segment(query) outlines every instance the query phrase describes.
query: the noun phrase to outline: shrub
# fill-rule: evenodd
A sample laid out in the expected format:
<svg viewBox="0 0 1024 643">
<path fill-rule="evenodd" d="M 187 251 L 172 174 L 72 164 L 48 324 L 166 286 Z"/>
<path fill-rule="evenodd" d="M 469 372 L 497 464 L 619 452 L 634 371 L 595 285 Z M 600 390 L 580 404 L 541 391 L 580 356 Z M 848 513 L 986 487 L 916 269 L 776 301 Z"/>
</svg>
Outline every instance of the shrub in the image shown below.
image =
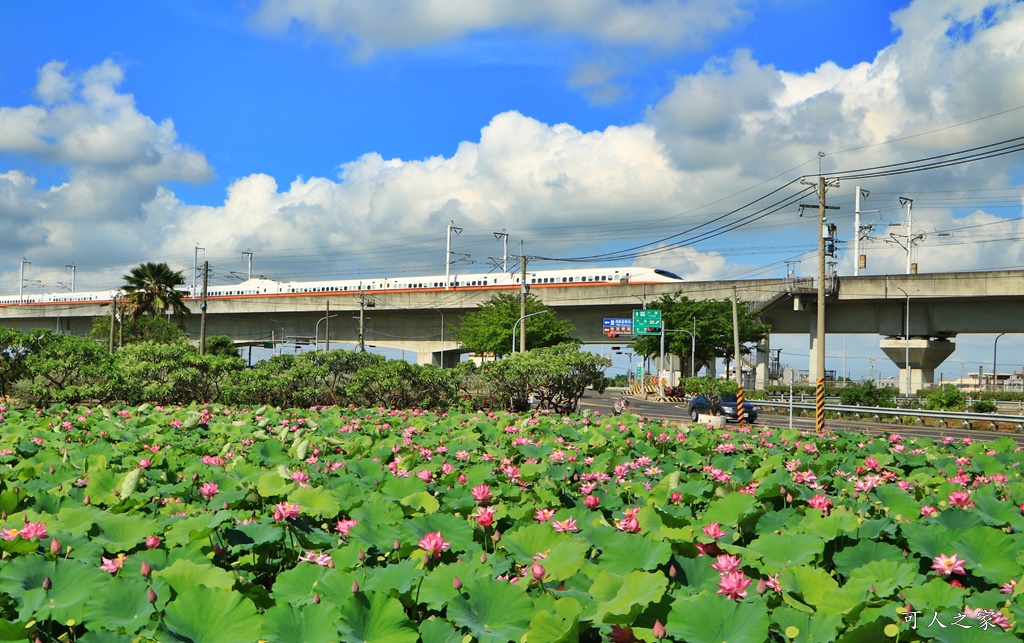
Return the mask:
<svg viewBox="0 0 1024 643">
<path fill-rule="evenodd" d="M 938 389 L 933 390 L 926 396 L 924 408 L 928 410 L 943 411 L 963 411 L 966 405 L 966 395 L 954 385 L 948 385 Z"/>
<path fill-rule="evenodd" d="M 978 413 L 993 413 L 998 409 L 995 401 L 988 399 L 980 399 L 972 403 L 970 408 L 971 412 Z"/>
<path fill-rule="evenodd" d="M 898 390 L 893 387 L 877 387 L 871 380 L 862 384 L 852 385 L 841 389 L 840 400 L 842 405 L 853 406 L 880 407 L 891 408 L 895 407 L 895 398 L 898 394 Z"/>
</svg>

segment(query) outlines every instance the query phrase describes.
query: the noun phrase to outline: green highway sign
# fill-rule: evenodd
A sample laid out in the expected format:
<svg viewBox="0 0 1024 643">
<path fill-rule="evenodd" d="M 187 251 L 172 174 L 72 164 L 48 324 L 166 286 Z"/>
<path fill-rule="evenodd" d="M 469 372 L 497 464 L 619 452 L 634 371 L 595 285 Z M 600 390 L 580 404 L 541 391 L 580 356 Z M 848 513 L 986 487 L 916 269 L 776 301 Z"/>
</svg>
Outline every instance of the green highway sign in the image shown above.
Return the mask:
<svg viewBox="0 0 1024 643">
<path fill-rule="evenodd" d="M 633 310 L 633 335 L 658 335 L 661 333 L 662 319 L 660 310 L 642 309 L 644 310 Z"/>
</svg>

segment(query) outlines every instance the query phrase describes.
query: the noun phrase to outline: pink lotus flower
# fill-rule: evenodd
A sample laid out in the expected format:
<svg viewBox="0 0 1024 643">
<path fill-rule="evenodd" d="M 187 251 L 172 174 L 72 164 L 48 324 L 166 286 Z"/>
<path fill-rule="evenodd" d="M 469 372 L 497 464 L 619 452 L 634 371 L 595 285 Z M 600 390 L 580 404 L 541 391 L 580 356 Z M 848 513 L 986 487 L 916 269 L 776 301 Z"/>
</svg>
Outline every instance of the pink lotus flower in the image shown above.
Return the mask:
<svg viewBox="0 0 1024 643">
<path fill-rule="evenodd" d="M 747 578 L 741 570 L 727 574 L 723 574 L 718 585 L 720 589 L 716 592 L 737 601 L 743 598 L 747 595 L 746 589 L 751 584 L 751 580 Z"/>
<path fill-rule="evenodd" d="M 624 513 L 624 517 L 616 521 L 617 530 L 632 533 L 638 533 L 642 530 L 636 517 L 640 509 L 636 506 L 635 508 L 627 509 Z"/>
<path fill-rule="evenodd" d="M 153 549 L 159 547 L 161 543 L 161 539 L 155 535 L 151 535 L 146 538 L 145 543 L 146 548 Z"/>
<path fill-rule="evenodd" d="M 833 502 L 825 496 L 821 494 L 817 494 L 808 501 L 810 507 L 821 510 L 827 515 L 829 511 L 833 506 Z"/>
<path fill-rule="evenodd" d="M 330 555 L 311 551 L 308 551 L 297 559 L 300 562 L 310 562 L 320 566 L 331 568 L 335 566 L 332 558 Z"/>
<path fill-rule="evenodd" d="M 741 558 L 730 555 L 721 555 L 717 557 L 716 562 L 712 563 L 711 568 L 717 570 L 722 575 L 731 574 L 739 569 L 741 562 Z"/>
<path fill-rule="evenodd" d="M 955 553 L 949 557 L 942 553 L 935 560 L 936 562 L 930 567 L 936 571 L 939 576 L 945 575 L 956 574 L 964 575 L 965 573 L 963 566 L 965 561 L 958 558 Z"/>
<path fill-rule="evenodd" d="M 477 507 L 477 513 L 472 516 L 476 519 L 479 525 L 483 528 L 490 527 L 494 522 L 494 515 L 496 511 L 493 507 Z"/>
<path fill-rule="evenodd" d="M 299 470 L 291 473 L 290 478 L 292 481 L 297 483 L 300 487 L 304 487 L 308 486 L 310 478 L 307 472 L 303 470 Z"/>
<path fill-rule="evenodd" d="M 138 463 L 139 468 L 146 469 L 152 466 L 152 461 L 148 459 L 141 459 Z"/>
<path fill-rule="evenodd" d="M 963 509 L 967 509 L 974 506 L 974 502 L 970 500 L 970 492 L 966 491 L 958 491 L 951 492 L 948 496 L 948 498 L 951 505 L 959 507 Z"/>
<path fill-rule="evenodd" d="M 273 516 L 274 521 L 281 522 L 290 518 L 294 518 L 300 515 L 300 509 L 301 505 L 297 504 L 293 504 L 286 501 L 275 504 L 275 510 Z"/>
<path fill-rule="evenodd" d="M 336 530 L 342 537 L 348 537 L 350 529 L 359 523 L 359 520 L 345 519 L 338 519 L 336 526 Z"/>
<path fill-rule="evenodd" d="M 119 569 L 123 566 L 126 557 L 123 554 L 111 559 L 105 557 L 101 557 L 101 562 L 100 569 L 115 575 Z"/>
<path fill-rule="evenodd" d="M 208 482 L 204 482 L 200 487 L 199 492 L 202 496 L 208 500 L 212 498 L 219 493 L 219 488 L 216 483 Z"/>
<path fill-rule="evenodd" d="M 930 516 L 938 513 L 936 508 L 932 506 L 928 505 L 923 505 L 921 508 L 921 516 L 924 517 Z"/>
<path fill-rule="evenodd" d="M 575 532 L 579 531 L 576 520 L 570 517 L 563 521 L 554 521 L 551 523 L 554 530 L 558 532 Z"/>
<path fill-rule="evenodd" d="M 1017 582 L 1015 579 L 1011 579 L 1010 581 L 1006 583 L 1000 588 L 1000 592 L 1006 594 L 1012 594 L 1015 589 Z"/>
<path fill-rule="evenodd" d="M 42 522 L 25 522 L 25 525 L 19 533 L 22 538 L 27 540 L 34 539 L 42 539 L 48 536 L 46 524 Z"/>
<path fill-rule="evenodd" d="M 489 485 L 485 484 L 475 486 L 471 491 L 471 494 L 478 504 L 485 505 L 493 498 Z"/>
<path fill-rule="evenodd" d="M 720 539 L 721 537 L 725 535 L 725 532 L 720 529 L 720 524 L 717 522 L 713 522 L 708 525 L 703 527 L 703 530 L 706 535 L 716 540 Z"/>
<path fill-rule="evenodd" d="M 597 496 L 591 495 L 587 495 L 584 499 L 584 505 L 588 508 L 593 509 L 597 508 L 600 504 L 600 500 Z"/>
<path fill-rule="evenodd" d="M 440 558 L 442 552 L 446 550 L 450 547 L 450 543 L 443 540 L 442 531 L 425 533 L 424 537 L 418 541 L 418 546 L 426 552 L 428 559 L 436 559 Z"/>
<path fill-rule="evenodd" d="M 0 537 L 8 541 L 12 540 L 18 536 L 20 532 L 20 530 L 16 528 L 3 528 L 0 532 Z"/>
<path fill-rule="evenodd" d="M 540 523 L 544 523 L 552 519 L 555 514 L 554 510 L 550 509 L 540 509 L 535 512 L 534 517 L 536 521 Z"/>
</svg>

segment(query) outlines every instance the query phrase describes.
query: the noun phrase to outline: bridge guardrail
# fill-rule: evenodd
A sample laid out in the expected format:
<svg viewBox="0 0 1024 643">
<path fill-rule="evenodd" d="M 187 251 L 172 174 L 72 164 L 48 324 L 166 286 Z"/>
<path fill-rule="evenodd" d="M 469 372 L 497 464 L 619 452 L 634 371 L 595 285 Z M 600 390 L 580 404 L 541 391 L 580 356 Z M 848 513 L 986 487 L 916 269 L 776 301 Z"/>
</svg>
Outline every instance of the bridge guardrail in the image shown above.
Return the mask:
<svg viewBox="0 0 1024 643">
<path fill-rule="evenodd" d="M 1017 431 L 1024 432 L 1024 415 L 961 412 L 949 411 L 933 411 L 922 409 L 916 409 L 881 407 L 869 407 L 834 404 L 825 404 L 825 410 L 842 413 L 846 413 L 864 416 L 889 416 L 900 418 L 908 416 L 937 419 L 947 424 L 951 421 L 965 423 L 979 422 L 989 424 L 1001 423 L 1014 424 Z M 757 406 L 765 406 L 787 410 L 791 407 L 790 401 L 758 400 L 752 400 Z M 812 410 L 816 407 L 814 403 L 794 402 L 791 408 L 803 410 Z"/>
</svg>

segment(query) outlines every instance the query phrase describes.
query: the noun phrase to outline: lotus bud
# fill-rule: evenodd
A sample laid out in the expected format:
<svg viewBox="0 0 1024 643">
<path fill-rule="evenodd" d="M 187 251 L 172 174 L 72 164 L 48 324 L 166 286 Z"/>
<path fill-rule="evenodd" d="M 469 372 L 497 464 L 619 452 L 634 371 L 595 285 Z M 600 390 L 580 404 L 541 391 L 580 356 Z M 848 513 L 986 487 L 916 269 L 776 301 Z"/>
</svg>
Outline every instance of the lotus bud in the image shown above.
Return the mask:
<svg viewBox="0 0 1024 643">
<path fill-rule="evenodd" d="M 759 594 L 763 594 L 767 589 L 767 583 L 763 580 L 759 580 L 756 586 L 756 592 Z"/>
<path fill-rule="evenodd" d="M 652 629 L 652 632 L 656 639 L 660 640 L 664 638 L 666 634 L 666 631 L 664 627 L 660 622 L 661 621 L 657 619 Z"/>
<path fill-rule="evenodd" d="M 147 591 L 147 601 L 152 604 L 156 602 L 157 598 L 157 595 L 151 586 Z"/>
<path fill-rule="evenodd" d="M 351 588 L 353 593 L 358 593 L 360 589 L 359 585 L 357 581 L 353 581 Z"/>
<path fill-rule="evenodd" d="M 7 513 L 6 511 L 2 511 L 1 513 L 0 511 L 0 519 L 6 520 L 7 518 Z"/>
<path fill-rule="evenodd" d="M 396 539 L 395 539 L 392 544 L 393 550 L 399 550 L 401 546 L 400 540 Z"/>
<path fill-rule="evenodd" d="M 364 561 L 366 557 L 365 553 L 361 548 L 358 552 L 357 557 L 359 561 Z"/>
<path fill-rule="evenodd" d="M 58 484 L 58 489 L 59 493 L 61 490 L 62 492 L 63 486 L 62 482 L 61 484 Z"/>
<path fill-rule="evenodd" d="M 150 566 L 147 562 L 143 561 L 141 564 L 140 570 L 141 574 L 145 577 L 149 577 L 152 571 Z"/>
<path fill-rule="evenodd" d="M 668 571 L 668 575 L 670 579 L 675 579 L 677 574 L 677 570 L 674 564 L 669 567 Z"/>
<path fill-rule="evenodd" d="M 584 505 L 588 508 L 592 509 L 596 508 L 600 505 L 600 501 L 598 497 L 593 495 L 587 495 L 584 499 Z"/>
<path fill-rule="evenodd" d="M 43 579 L 42 587 L 45 591 L 49 591 L 51 588 L 52 590 L 53 583 L 52 585 L 52 580 L 48 576 Z"/>
<path fill-rule="evenodd" d="M 199 481 L 198 480 L 199 478 L 198 473 L 194 473 L 192 478 L 193 482 Z"/>
<path fill-rule="evenodd" d="M 459 483 L 461 484 L 465 484 L 467 482 L 468 478 L 463 474 L 459 474 L 458 478 L 457 478 Z M 1024 505 L 1022 505 L 1022 513 L 1024 513 Z"/>
<path fill-rule="evenodd" d="M 86 505 L 90 505 L 91 503 L 90 496 L 88 495 L 86 495 L 83 500 L 83 504 Z"/>
<path fill-rule="evenodd" d="M 682 494 L 679 492 L 674 492 L 671 494 L 670 501 L 674 504 L 679 504 L 682 500 Z"/>
<path fill-rule="evenodd" d="M 320 604 L 321 601 L 319 593 L 315 593 L 313 599 L 314 604 Z"/>
<path fill-rule="evenodd" d="M 532 575 L 535 580 L 541 580 L 544 578 L 546 571 L 544 567 L 537 561 L 534 561 L 532 565 L 531 570 Z"/>
<path fill-rule="evenodd" d="M 112 494 L 116 497 L 120 497 L 120 491 L 115 489 Z"/>
<path fill-rule="evenodd" d="M 459 590 L 461 590 L 463 583 L 462 582 L 457 575 L 453 577 L 453 585 L 454 589 Z"/>
<path fill-rule="evenodd" d="M 55 468 L 52 464 L 49 468 L 49 472 L 51 475 L 55 473 Z"/>
<path fill-rule="evenodd" d="M 501 537 L 501 532 L 497 531 L 495 531 L 493 535 L 493 542 L 498 543 Z"/>
<path fill-rule="evenodd" d="M 56 538 L 52 538 L 49 547 L 50 554 L 57 555 L 61 552 L 61 544 Z"/>
<path fill-rule="evenodd" d="M 223 509 L 225 510 L 229 509 L 229 505 L 227 501 L 224 501 L 222 507 L 223 505 Z"/>
<path fill-rule="evenodd" d="M 481 552 L 480 562 L 484 565 L 487 561 L 487 556 L 486 552 Z"/>
<path fill-rule="evenodd" d="M 153 549 L 160 546 L 161 542 L 160 538 L 154 535 L 151 535 L 146 538 L 145 545 L 149 549 Z"/>
</svg>

